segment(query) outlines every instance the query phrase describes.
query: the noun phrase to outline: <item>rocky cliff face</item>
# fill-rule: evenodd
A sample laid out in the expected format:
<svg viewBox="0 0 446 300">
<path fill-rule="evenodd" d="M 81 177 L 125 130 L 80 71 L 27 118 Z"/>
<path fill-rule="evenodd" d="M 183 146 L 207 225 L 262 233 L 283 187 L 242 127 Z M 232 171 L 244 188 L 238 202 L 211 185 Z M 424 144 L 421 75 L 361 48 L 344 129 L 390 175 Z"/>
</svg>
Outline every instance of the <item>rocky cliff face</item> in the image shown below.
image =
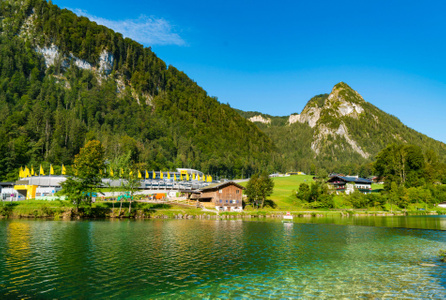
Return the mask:
<svg viewBox="0 0 446 300">
<path fill-rule="evenodd" d="M 61 67 L 65 69 L 70 66 L 70 62 L 73 61 L 74 65 L 81 69 L 86 70 L 91 70 L 96 72 L 98 76 L 105 75 L 109 75 L 112 70 L 114 58 L 113 55 L 105 50 L 104 49 L 100 55 L 98 63 L 94 66 L 88 62 L 84 60 L 78 58 L 72 54 L 67 56 L 62 54 L 56 46 L 53 44 L 48 47 L 41 47 L 37 46 L 36 49 L 37 52 L 42 54 L 44 58 L 46 67 L 54 66 L 59 63 Z"/>
<path fill-rule="evenodd" d="M 300 121 L 300 115 L 298 114 L 293 114 L 289 116 L 288 119 L 288 124 L 290 125 Z"/>
<path fill-rule="evenodd" d="M 261 115 L 257 115 L 255 116 L 254 116 L 248 119 L 249 121 L 253 122 L 257 122 L 265 124 L 269 124 L 271 123 L 271 119 L 270 118 L 266 118 Z"/>
<path fill-rule="evenodd" d="M 310 101 L 299 116 L 299 122 L 308 124 L 311 128 L 315 128 L 314 140 L 311 146 L 316 156 L 321 152 L 322 147 L 332 144 L 337 148 L 344 150 L 351 150 L 359 154 L 364 158 L 368 158 L 370 154 L 363 150 L 349 133 L 348 127 L 343 120 L 347 118 L 359 119 L 364 112 L 363 106 L 366 102 L 361 95 L 352 89 L 346 84 L 342 82 L 334 86 L 331 92 L 325 101 L 317 103 L 314 101 Z"/>
<path fill-rule="evenodd" d="M 104 49 L 100 55 L 99 59 L 95 65 L 88 62 L 77 57 L 71 53 L 68 55 L 63 55 L 56 45 L 52 44 L 48 46 L 37 46 L 35 50 L 43 55 L 46 67 L 55 66 L 57 63 L 61 68 L 65 69 L 69 68 L 71 62 L 81 69 L 94 71 L 99 76 L 108 76 L 112 72 L 114 59 L 112 54 Z M 20 29 L 19 34 L 24 40 L 30 41 L 34 44 L 37 44 L 35 24 L 38 18 L 37 17 L 34 8 L 31 13 L 27 18 Z"/>
</svg>

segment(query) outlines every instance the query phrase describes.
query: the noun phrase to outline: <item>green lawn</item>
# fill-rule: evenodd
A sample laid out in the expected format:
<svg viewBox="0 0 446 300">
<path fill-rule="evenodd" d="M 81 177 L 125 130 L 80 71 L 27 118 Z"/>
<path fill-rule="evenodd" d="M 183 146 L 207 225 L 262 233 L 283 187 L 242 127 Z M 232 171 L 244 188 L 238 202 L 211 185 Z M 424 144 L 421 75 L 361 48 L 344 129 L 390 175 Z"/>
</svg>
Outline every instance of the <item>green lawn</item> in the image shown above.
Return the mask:
<svg viewBox="0 0 446 300">
<path fill-rule="evenodd" d="M 384 185 L 382 184 L 378 184 L 372 183 L 372 192 L 379 192 L 384 189 Z"/>
<path fill-rule="evenodd" d="M 306 182 L 304 183 L 311 184 L 313 181 L 313 175 L 293 175 L 288 177 L 277 177 L 273 178 L 275 184 L 273 194 L 268 198 L 274 201 L 277 206 L 277 209 L 282 210 L 295 210 L 300 208 L 300 206 L 297 206 L 296 200 L 295 193 L 298 189 L 300 184 Z M 379 184 L 372 184 L 372 188 L 373 192 L 378 192 L 383 189 L 383 185 Z M 242 182 L 241 185 L 246 187 L 247 182 Z"/>
<path fill-rule="evenodd" d="M 309 183 L 313 182 L 313 175 L 294 175 L 287 177 L 277 177 L 273 178 L 275 184 L 273 193 L 269 198 L 274 201 L 277 206 L 277 209 L 285 210 L 289 210 L 296 209 L 295 203 L 296 199 L 294 192 L 298 190 L 299 185 L 304 182 L 309 184 Z M 246 187 L 247 182 L 241 183 L 241 185 Z"/>
<path fill-rule="evenodd" d="M 273 178 L 275 184 L 273 193 L 270 198 L 275 201 L 279 204 L 279 202 L 288 202 L 292 199 L 294 200 L 295 196 L 293 191 L 297 191 L 300 184 L 304 182 L 308 184 L 313 182 L 313 176 L 309 175 L 295 175 L 287 177 L 279 177 Z"/>
</svg>

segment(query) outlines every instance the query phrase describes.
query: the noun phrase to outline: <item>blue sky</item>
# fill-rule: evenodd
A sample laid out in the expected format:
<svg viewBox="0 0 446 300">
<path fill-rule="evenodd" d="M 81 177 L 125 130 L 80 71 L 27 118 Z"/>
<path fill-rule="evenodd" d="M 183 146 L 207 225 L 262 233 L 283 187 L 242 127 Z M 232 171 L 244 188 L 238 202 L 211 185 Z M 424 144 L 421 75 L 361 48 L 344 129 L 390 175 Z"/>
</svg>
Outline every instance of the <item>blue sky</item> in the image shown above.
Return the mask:
<svg viewBox="0 0 446 300">
<path fill-rule="evenodd" d="M 53 3 L 86 16 L 150 47 L 164 61 L 183 71 L 213 96 L 235 108 L 282 116 L 301 111 L 309 99 L 316 94 L 329 93 L 336 83 L 343 81 L 359 92 L 365 99 L 384 111 L 396 116 L 407 125 L 438 140 L 446 142 L 446 26 L 444 15 L 446 2 L 442 1 L 301 1 L 232 1 L 183 1 L 171 0 L 139 1 L 132 0 L 116 1 L 54 0 Z"/>
</svg>

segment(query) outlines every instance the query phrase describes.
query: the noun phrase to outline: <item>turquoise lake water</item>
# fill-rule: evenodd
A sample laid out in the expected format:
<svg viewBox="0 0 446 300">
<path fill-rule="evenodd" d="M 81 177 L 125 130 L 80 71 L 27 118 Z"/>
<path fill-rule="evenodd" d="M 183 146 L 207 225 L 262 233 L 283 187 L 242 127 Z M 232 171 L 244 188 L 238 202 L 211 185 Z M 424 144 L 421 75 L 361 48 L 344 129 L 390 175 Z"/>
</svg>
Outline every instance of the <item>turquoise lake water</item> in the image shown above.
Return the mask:
<svg viewBox="0 0 446 300">
<path fill-rule="evenodd" d="M 372 217 L 368 219 L 360 218 L 345 218 L 337 223 L 323 218 L 313 218 L 305 220 L 316 224 L 229 220 L 156 220 L 134 221 L 125 220 L 87 221 L 4 220 L 0 222 L 0 299 L 150 299 L 172 299 L 209 298 L 231 299 L 342 298 L 423 298 L 446 299 L 446 264 L 439 261 L 439 249 L 446 249 L 446 230 L 381 227 L 384 221 Z M 440 229 L 446 217 L 416 217 L 410 221 L 387 219 L 388 225 L 415 227 L 424 224 L 426 228 Z M 305 222 L 303 217 L 296 222 Z"/>
</svg>

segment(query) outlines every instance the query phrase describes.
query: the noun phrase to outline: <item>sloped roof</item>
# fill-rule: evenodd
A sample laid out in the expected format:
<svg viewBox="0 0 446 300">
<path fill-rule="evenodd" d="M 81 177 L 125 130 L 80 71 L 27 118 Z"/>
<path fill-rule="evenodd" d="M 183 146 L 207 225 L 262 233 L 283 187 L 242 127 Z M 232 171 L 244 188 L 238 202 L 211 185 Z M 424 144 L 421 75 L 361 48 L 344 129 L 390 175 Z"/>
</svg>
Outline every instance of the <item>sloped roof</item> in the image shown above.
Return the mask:
<svg viewBox="0 0 446 300">
<path fill-rule="evenodd" d="M 232 181 L 228 181 L 230 182 L 225 182 L 216 184 L 212 184 L 207 186 L 200 189 L 200 191 L 204 192 L 207 191 L 215 190 L 231 185 L 233 185 L 243 190 L 246 188 Z"/>
<path fill-rule="evenodd" d="M 340 180 L 339 179 L 346 182 L 350 182 L 367 184 L 371 184 L 372 182 L 371 180 L 357 177 L 338 176 L 337 176 L 334 176 L 328 180 L 328 182 L 332 182 L 336 180 L 336 179 Z"/>
</svg>

